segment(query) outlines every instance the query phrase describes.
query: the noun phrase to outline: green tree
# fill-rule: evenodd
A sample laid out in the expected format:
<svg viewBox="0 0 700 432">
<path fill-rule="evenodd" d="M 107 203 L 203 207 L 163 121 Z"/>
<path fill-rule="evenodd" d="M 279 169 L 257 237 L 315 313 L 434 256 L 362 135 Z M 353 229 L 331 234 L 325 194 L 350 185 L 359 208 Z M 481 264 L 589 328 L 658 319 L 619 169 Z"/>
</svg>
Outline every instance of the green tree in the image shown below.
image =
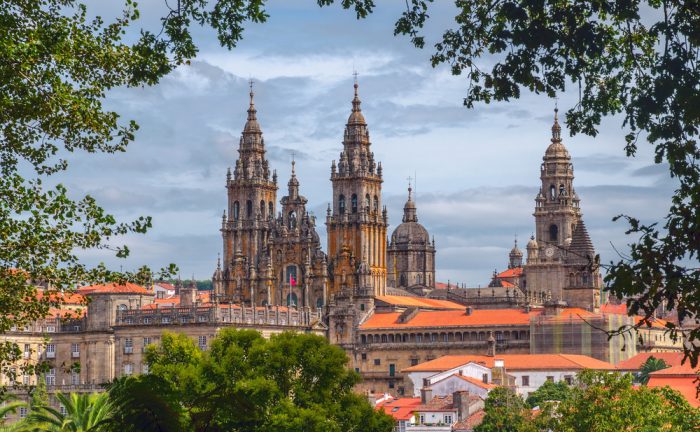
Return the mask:
<svg viewBox="0 0 700 432">
<path fill-rule="evenodd" d="M 577 385 L 572 389 L 570 397 L 561 402 L 554 420 L 556 425 L 553 430 L 568 432 L 639 431 L 687 431 L 700 429 L 700 418 L 698 410 L 690 406 L 680 394 L 670 389 L 649 388 L 644 386 L 635 388 L 632 384 L 632 375 L 592 371 L 585 371 L 578 375 Z"/>
<path fill-rule="evenodd" d="M 48 406 L 44 406 L 37 409 L 32 409 L 25 426 L 26 430 L 39 431 L 62 432 L 96 432 L 103 431 L 111 418 L 112 407 L 107 393 L 95 394 L 80 394 L 74 393 L 68 394 L 56 393 L 56 399 L 65 409 L 65 414 L 55 408 Z"/>
<path fill-rule="evenodd" d="M 641 383 L 645 385 L 647 384 L 650 378 L 650 374 L 656 371 L 668 368 L 670 366 L 662 359 L 658 359 L 652 356 L 650 356 L 640 368 L 637 380 Z"/>
<path fill-rule="evenodd" d="M 513 1 L 486 0 L 457 0 L 454 27 L 444 30 L 431 58 L 432 66 L 447 64 L 454 75 L 464 75 L 467 83 L 464 105 L 470 108 L 479 103 L 517 99 L 526 91 L 553 97 L 567 90 L 578 92 L 578 102 L 566 112 L 566 123 L 571 134 L 584 133 L 594 137 L 603 118 L 615 115 L 621 117 L 625 138 L 620 144 L 628 156 L 635 156 L 641 138 L 654 146 L 654 163 L 666 165 L 678 185 L 670 198 L 668 213 L 661 222 L 645 224 L 633 216 L 620 215 L 628 224 L 627 234 L 632 236 L 629 252 L 610 264 L 605 278 L 607 291 L 627 301 L 630 315 L 642 314 L 645 318 L 635 326 L 648 325 L 657 308 L 675 309 L 681 321 L 700 314 L 700 297 L 696 294 L 700 281 L 700 150 L 698 143 L 700 128 L 700 6 L 697 1 L 626 0 L 622 1 L 531 0 Z M 424 48 L 426 43 L 422 30 L 428 20 L 432 0 L 411 0 L 395 25 L 395 35 L 408 35 L 415 47 Z M 700 337 L 700 326 L 685 331 L 668 322 L 671 337 L 677 337 L 681 331 L 691 343 Z M 700 353 L 700 343 L 685 344 L 686 353 L 694 366 Z M 599 258 L 591 258 L 590 266 L 598 266 Z M 627 326 L 618 332 L 632 331 Z"/>
<path fill-rule="evenodd" d="M 30 407 L 33 410 L 38 409 L 49 406 L 49 398 L 47 388 L 45 374 L 37 375 L 37 384 L 31 392 Z"/>
<path fill-rule="evenodd" d="M 284 333 L 265 339 L 257 331 L 225 329 L 212 341 L 209 351 L 203 352 L 185 335 L 164 334 L 160 345 L 149 347 L 146 354 L 150 372 L 148 376 L 128 378 L 109 390 L 118 406 L 114 428 L 123 431 L 162 430 L 225 431 L 391 431 L 394 425 L 393 419 L 374 410 L 362 396 L 354 394 L 352 390 L 360 376 L 346 367 L 347 357 L 340 348 L 330 345 L 324 337 L 308 334 Z M 132 389 L 147 388 L 148 394 L 158 395 L 159 401 L 150 403 L 143 411 L 138 405 L 139 395 L 129 395 Z M 169 414 L 166 419 L 152 408 L 162 403 Z M 143 418 L 148 418 L 148 424 L 144 425 Z M 166 420 L 172 422 L 164 426 Z"/>
<path fill-rule="evenodd" d="M 532 408 L 541 407 L 547 402 L 560 402 L 566 400 L 569 396 L 571 391 L 569 385 L 563 381 L 556 382 L 547 380 L 543 385 L 533 392 L 529 394 L 526 400 L 527 405 Z"/>
<path fill-rule="evenodd" d="M 19 421 L 11 425 L 4 425 L 6 416 L 16 413 L 19 408 L 28 406 L 25 402 L 18 401 L 16 397 L 9 394 L 4 395 L 0 396 L 0 432 L 11 432 L 17 430 Z"/>
<path fill-rule="evenodd" d="M 497 387 L 490 392 L 485 402 L 484 410 L 485 415 L 481 424 L 475 428 L 475 432 L 517 432 L 534 431 L 530 421 L 530 413 L 523 399 L 511 389 L 506 387 Z"/>
</svg>

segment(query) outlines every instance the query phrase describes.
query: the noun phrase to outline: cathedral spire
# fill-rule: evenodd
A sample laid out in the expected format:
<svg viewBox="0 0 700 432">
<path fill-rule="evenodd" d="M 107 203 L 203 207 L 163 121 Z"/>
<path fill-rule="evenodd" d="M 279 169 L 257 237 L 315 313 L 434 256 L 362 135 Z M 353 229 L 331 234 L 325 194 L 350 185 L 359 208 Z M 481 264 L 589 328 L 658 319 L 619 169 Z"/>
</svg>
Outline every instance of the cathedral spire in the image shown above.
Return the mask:
<svg viewBox="0 0 700 432">
<path fill-rule="evenodd" d="M 262 132 L 256 116 L 257 112 L 254 102 L 253 80 L 251 79 L 249 82 L 249 86 L 250 90 L 249 94 L 250 98 L 249 107 L 247 111 L 248 114 L 246 123 L 244 129 L 244 133 L 260 133 Z"/>
<path fill-rule="evenodd" d="M 288 183 L 289 197 L 291 198 L 295 198 L 298 196 L 299 188 L 299 182 L 296 176 L 295 171 L 295 161 L 293 155 L 291 164 L 292 166 L 290 179 Z"/>
<path fill-rule="evenodd" d="M 361 102 L 359 98 L 358 91 L 358 87 L 357 74 L 355 71 L 354 76 L 354 96 L 352 102 L 352 108 L 351 113 L 348 120 L 348 126 L 353 125 L 361 125 L 366 126 L 366 122 L 364 117 L 361 111 Z"/>
<path fill-rule="evenodd" d="M 554 122 L 552 128 L 552 136 L 551 140 L 553 143 L 556 142 L 561 142 L 561 128 L 558 121 L 558 107 L 555 107 L 554 112 Z"/>
</svg>

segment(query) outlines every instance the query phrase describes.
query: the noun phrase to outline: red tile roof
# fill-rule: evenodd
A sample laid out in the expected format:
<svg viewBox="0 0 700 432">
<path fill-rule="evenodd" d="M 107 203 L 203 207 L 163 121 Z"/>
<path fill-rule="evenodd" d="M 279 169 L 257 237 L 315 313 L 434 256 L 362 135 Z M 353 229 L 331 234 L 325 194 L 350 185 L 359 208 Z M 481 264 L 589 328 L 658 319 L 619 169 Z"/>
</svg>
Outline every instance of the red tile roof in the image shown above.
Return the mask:
<svg viewBox="0 0 700 432">
<path fill-rule="evenodd" d="M 78 293 L 86 295 L 107 293 L 108 294 L 153 294 L 153 292 L 139 285 L 128 282 L 124 284 L 108 283 L 82 287 L 78 289 Z"/>
<path fill-rule="evenodd" d="M 391 416 L 396 420 L 410 420 L 413 416 L 414 411 L 421 403 L 421 398 L 399 398 L 397 399 L 389 399 L 378 403 L 375 409 L 382 410 L 387 414 Z"/>
<path fill-rule="evenodd" d="M 483 409 L 475 412 L 465 420 L 455 423 L 452 427 L 452 431 L 459 431 L 466 430 L 470 431 L 474 428 L 482 423 L 485 416 L 485 412 Z"/>
<path fill-rule="evenodd" d="M 86 314 L 86 309 L 84 308 L 69 309 L 63 308 L 62 309 L 56 308 L 49 308 L 47 318 L 58 318 L 75 319 L 84 317 Z"/>
<path fill-rule="evenodd" d="M 375 313 L 359 327 L 363 330 L 372 329 L 391 328 L 395 329 L 403 328 L 460 327 L 498 325 L 528 325 L 530 321 L 530 315 L 538 312 L 528 313 L 521 309 L 480 310 L 476 309 L 472 311 L 471 315 L 467 315 L 465 308 L 461 306 L 461 310 L 419 311 L 412 319 L 402 323 L 397 322 L 401 312 Z"/>
<path fill-rule="evenodd" d="M 465 381 L 484 389 L 492 389 L 496 387 L 496 385 L 492 384 L 485 383 L 481 380 L 471 377 L 458 374 L 454 374 L 453 376 L 455 376 Z"/>
<path fill-rule="evenodd" d="M 75 292 L 61 292 L 53 290 L 51 291 L 41 289 L 37 291 L 36 299 L 40 300 L 44 298 L 44 296 L 48 296 L 49 301 L 57 301 L 62 304 L 69 305 L 81 305 L 85 304 L 86 300 L 84 296 L 79 293 Z"/>
<path fill-rule="evenodd" d="M 522 276 L 523 271 L 523 267 L 517 267 L 515 268 L 511 268 L 504 271 L 496 275 L 497 278 L 511 278 L 518 277 Z"/>
<path fill-rule="evenodd" d="M 465 306 L 446 300 L 440 300 L 422 297 L 401 296 L 391 295 L 387 295 L 383 296 L 377 296 L 376 299 L 389 304 L 397 306 L 416 307 L 420 307 L 434 309 L 456 309 L 463 310 Z"/>
<path fill-rule="evenodd" d="M 644 363 L 651 357 L 663 360 L 668 366 L 680 366 L 682 363 L 683 353 L 679 352 L 647 352 L 645 353 L 640 353 L 626 360 L 622 361 L 617 364 L 617 369 L 628 371 L 638 371 Z"/>
<path fill-rule="evenodd" d="M 585 369 L 606 370 L 616 370 L 614 365 L 588 356 L 568 354 L 502 354 L 494 357 L 482 355 L 449 355 L 401 370 L 403 373 L 412 372 L 443 372 L 466 364 L 470 362 L 482 364 L 493 369 L 495 360 L 503 360 L 506 370 L 581 370 Z"/>
<path fill-rule="evenodd" d="M 676 366 L 651 373 L 647 386 L 650 387 L 663 387 L 667 386 L 681 393 L 692 406 L 696 407 L 700 407 L 700 400 L 698 397 L 698 379 L 697 370 L 692 368 L 689 364 L 681 366 Z"/>
<path fill-rule="evenodd" d="M 440 396 L 435 396 L 429 401 L 425 404 L 422 404 L 416 407 L 415 411 L 420 412 L 446 412 L 457 411 L 453 404 L 453 397 L 450 393 L 450 395 Z"/>
</svg>

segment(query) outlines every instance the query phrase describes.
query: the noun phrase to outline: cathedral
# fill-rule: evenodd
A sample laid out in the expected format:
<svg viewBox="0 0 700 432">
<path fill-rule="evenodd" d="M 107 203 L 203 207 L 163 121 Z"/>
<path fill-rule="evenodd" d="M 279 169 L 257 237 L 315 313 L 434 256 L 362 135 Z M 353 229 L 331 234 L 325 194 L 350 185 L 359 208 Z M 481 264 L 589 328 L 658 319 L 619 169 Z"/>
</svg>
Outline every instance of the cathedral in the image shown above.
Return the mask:
<svg viewBox="0 0 700 432">
<path fill-rule="evenodd" d="M 490 285 L 492 296 L 470 289 L 436 290 L 435 259 L 436 247 L 426 228 L 418 222 L 417 208 L 410 183 L 401 223 L 388 236 L 389 216 L 382 202 L 383 171 L 381 162 L 375 160 L 367 122 L 362 112 L 356 80 L 350 113 L 345 126 L 339 158 L 331 162 L 332 203 L 328 206 L 325 223 L 327 232 L 327 253 L 323 251 L 316 228 L 316 219 L 306 211 L 307 200 L 301 193 L 293 162 L 285 196 L 277 200 L 278 178 L 267 159 L 262 129 L 258 121 L 252 84 L 247 119 L 241 135 L 235 167 L 226 174 L 228 204 L 222 219 L 223 261 L 219 262 L 213 276 L 215 296 L 220 302 L 240 303 L 254 306 L 269 305 L 295 306 L 321 310 L 342 303 L 363 310 L 372 307 L 373 299 L 390 294 L 452 299 L 461 303 L 495 307 L 499 304 L 540 304 L 551 301 L 588 310 L 599 307 L 602 283 L 595 259 L 596 254 L 582 218 L 579 198 L 573 186 L 574 172 L 570 154 L 562 142 L 556 108 L 550 143 L 546 149 L 540 169 L 540 189 L 535 199 L 535 233 L 526 246 L 526 260 L 516 243 L 509 255 L 508 270 L 494 275 Z"/>
</svg>

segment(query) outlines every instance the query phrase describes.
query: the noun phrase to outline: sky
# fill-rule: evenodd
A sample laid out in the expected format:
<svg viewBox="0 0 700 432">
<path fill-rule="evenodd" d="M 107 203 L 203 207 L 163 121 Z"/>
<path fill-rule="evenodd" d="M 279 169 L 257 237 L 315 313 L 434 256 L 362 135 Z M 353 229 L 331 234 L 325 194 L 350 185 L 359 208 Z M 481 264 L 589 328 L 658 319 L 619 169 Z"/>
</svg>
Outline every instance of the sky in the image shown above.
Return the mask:
<svg viewBox="0 0 700 432">
<path fill-rule="evenodd" d="M 494 269 L 504 269 L 516 235 L 523 249 L 534 228 L 534 199 L 539 187 L 539 167 L 550 140 L 555 100 L 525 92 L 521 99 L 466 108 L 462 104 L 467 85 L 465 77 L 452 76 L 447 66 L 431 67 L 429 58 L 441 32 L 453 25 L 455 12 L 447 1 L 434 5 L 426 29 L 426 49 L 415 49 L 407 38 L 393 36 L 394 23 L 406 3 L 399 1 L 381 1 L 370 18 L 358 21 L 353 13 L 336 5 L 320 9 L 314 1 L 269 1 L 267 23 L 247 25 L 241 42 L 231 52 L 219 46 L 212 31 L 195 29 L 200 52 L 191 65 L 178 68 L 154 87 L 112 90 L 107 96 L 106 107 L 141 125 L 135 140 L 125 153 L 115 155 L 72 154 L 69 170 L 59 178 L 76 194 L 92 194 L 104 208 L 123 221 L 149 214 L 155 226 L 145 235 L 126 236 L 114 244 L 127 244 L 132 252 L 128 259 L 117 259 L 108 251 L 82 251 L 81 255 L 86 263 L 104 262 L 114 269 L 134 270 L 144 264 L 157 268 L 176 263 L 183 278 L 210 279 L 223 244 L 219 230 L 226 199 L 225 182 L 227 168 L 235 164 L 240 134 L 246 119 L 249 79 L 254 79 L 256 105 L 269 160 L 279 177 L 278 199 L 285 195 L 293 153 L 302 194 L 309 199 L 308 209 L 318 216 L 318 230 L 325 251 L 325 209 L 331 197 L 330 165 L 342 149 L 342 137 L 353 93 L 353 70 L 358 72 L 359 92 L 376 160 L 383 162 L 383 200 L 389 211 L 389 234 L 400 222 L 407 195 L 408 177 L 414 177 L 419 220 L 435 238 L 437 280 L 474 286 L 487 284 Z M 564 142 L 573 158 L 576 190 L 580 197 L 584 220 L 602 261 L 617 260 L 629 242 L 624 222 L 612 222 L 613 217 L 624 212 L 649 222 L 664 216 L 674 186 L 664 166 L 653 165 L 652 147 L 643 143 L 636 158 L 626 158 L 621 118 L 605 119 L 597 137 L 571 136 L 563 124 Z M 126 37 L 135 37 L 141 27 L 154 28 L 165 9 L 162 0 L 141 1 L 142 18 Z M 119 2 L 87 1 L 89 13 L 110 17 L 117 12 Z M 563 112 L 576 104 L 577 92 L 574 88 L 559 96 L 558 105 Z"/>
</svg>

